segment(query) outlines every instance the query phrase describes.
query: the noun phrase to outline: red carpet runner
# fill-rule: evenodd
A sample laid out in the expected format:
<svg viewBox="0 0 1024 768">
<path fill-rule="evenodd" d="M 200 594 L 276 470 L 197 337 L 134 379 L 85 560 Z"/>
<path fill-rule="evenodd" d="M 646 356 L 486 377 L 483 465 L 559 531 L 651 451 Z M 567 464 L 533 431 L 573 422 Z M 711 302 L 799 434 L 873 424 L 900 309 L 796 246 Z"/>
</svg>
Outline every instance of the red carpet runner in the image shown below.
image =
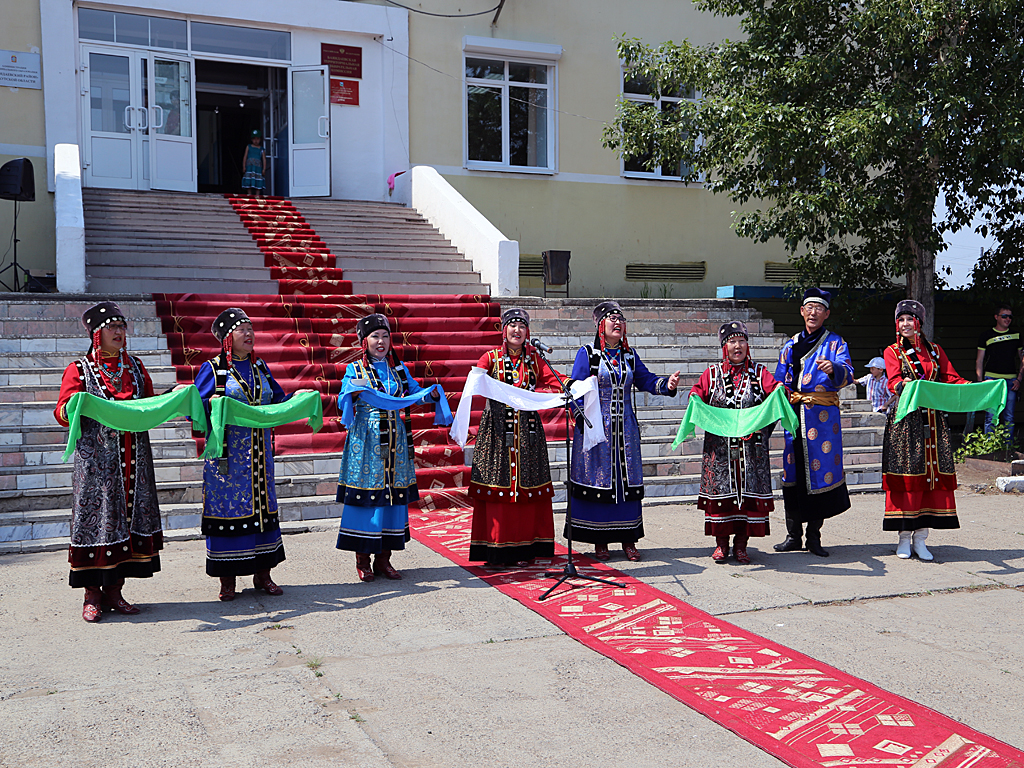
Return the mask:
<svg viewBox="0 0 1024 768">
<path fill-rule="evenodd" d="M 565 561 L 560 557 L 525 570 L 496 574 L 467 563 L 471 510 L 432 508 L 429 502 L 411 520 L 414 538 L 533 610 L 588 647 L 601 653 L 685 704 L 786 763 L 799 768 L 884 765 L 912 768 L 1020 768 L 1024 763 L 1024 753 L 941 714 L 714 617 L 603 564 L 577 556 L 579 571 L 625 583 L 626 589 L 607 587 L 562 588 L 542 604 L 536 601 L 555 581 L 541 577 L 547 568 L 560 569 Z"/>
</svg>

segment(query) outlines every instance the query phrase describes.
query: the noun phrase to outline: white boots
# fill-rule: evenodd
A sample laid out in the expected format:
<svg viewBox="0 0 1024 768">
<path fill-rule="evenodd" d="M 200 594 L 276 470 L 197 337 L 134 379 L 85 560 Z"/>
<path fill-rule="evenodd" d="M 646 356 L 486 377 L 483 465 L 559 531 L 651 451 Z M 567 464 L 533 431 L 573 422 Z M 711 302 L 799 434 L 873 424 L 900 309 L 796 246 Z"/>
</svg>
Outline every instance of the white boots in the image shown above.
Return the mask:
<svg viewBox="0 0 1024 768">
<path fill-rule="evenodd" d="M 913 550 L 920 560 L 925 561 L 929 561 L 933 560 L 933 556 L 927 548 L 925 542 L 928 536 L 929 532 L 928 528 L 914 530 L 912 540 Z"/>
<path fill-rule="evenodd" d="M 911 531 L 900 531 L 896 554 L 901 559 L 909 559 L 914 553 L 921 561 L 933 561 L 933 556 L 927 548 L 924 541 L 928 538 L 929 531 L 928 527 Z"/>
<path fill-rule="evenodd" d="M 912 531 L 899 531 L 899 540 L 896 552 L 898 557 L 901 559 L 907 559 L 911 558 L 912 554 L 911 548 L 912 544 Z"/>
</svg>

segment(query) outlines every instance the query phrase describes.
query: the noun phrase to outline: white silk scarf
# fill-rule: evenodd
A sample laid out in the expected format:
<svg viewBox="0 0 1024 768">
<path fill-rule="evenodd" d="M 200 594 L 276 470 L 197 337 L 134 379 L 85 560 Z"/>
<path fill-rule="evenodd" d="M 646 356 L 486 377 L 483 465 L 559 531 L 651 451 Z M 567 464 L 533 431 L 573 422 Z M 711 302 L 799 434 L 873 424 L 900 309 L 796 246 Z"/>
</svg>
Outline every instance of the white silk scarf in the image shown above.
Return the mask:
<svg viewBox="0 0 1024 768">
<path fill-rule="evenodd" d="M 455 417 L 450 430 L 450 436 L 459 446 L 464 447 L 468 439 L 473 395 L 495 400 L 518 411 L 537 411 L 564 407 L 566 402 L 563 393 L 538 393 L 512 386 L 492 378 L 484 369 L 474 366 L 469 373 Z M 588 450 L 605 441 L 597 381 L 596 377 L 591 377 L 581 382 L 574 382 L 570 391 L 575 399 L 583 398 L 583 411 L 593 426 L 584 428 L 583 449 Z"/>
</svg>

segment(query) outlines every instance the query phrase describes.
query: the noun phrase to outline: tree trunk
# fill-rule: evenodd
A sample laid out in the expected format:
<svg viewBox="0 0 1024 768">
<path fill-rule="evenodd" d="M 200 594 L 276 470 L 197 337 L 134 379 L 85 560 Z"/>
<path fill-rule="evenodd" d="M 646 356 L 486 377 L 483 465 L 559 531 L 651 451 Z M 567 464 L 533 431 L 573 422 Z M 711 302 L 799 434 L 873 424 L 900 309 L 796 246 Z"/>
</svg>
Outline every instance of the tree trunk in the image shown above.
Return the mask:
<svg viewBox="0 0 1024 768">
<path fill-rule="evenodd" d="M 926 337 L 930 342 L 934 337 L 935 293 L 935 253 L 930 249 L 924 248 L 911 238 L 908 244 L 915 256 L 916 268 L 907 274 L 907 297 L 921 303 L 925 310 L 925 318 L 922 324 L 922 329 Z"/>
</svg>

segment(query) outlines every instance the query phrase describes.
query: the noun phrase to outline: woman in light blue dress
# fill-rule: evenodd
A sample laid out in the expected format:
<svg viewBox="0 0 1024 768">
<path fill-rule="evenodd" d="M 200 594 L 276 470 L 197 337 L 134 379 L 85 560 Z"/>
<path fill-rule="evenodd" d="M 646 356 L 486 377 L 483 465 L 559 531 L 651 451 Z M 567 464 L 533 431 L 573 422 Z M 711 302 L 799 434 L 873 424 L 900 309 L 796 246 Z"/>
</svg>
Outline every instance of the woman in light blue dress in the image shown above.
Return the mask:
<svg viewBox="0 0 1024 768">
<path fill-rule="evenodd" d="M 402 576 L 390 563 L 392 551 L 403 550 L 409 538 L 408 504 L 419 499 L 415 476 L 411 421 L 408 408 L 404 412 L 375 408 L 366 403 L 357 393 L 354 397 L 354 420 L 349 428 L 339 473 L 337 501 L 344 504 L 336 548 L 355 552 L 357 573 L 361 581 L 373 581 L 376 574 L 398 580 Z M 348 365 L 343 382 L 343 393 L 357 386 L 368 386 L 387 395 L 402 397 L 423 392 L 424 388 L 413 378 L 405 366 L 391 355 L 390 330 L 387 318 L 379 313 L 361 319 L 357 325 L 357 334 L 364 351 L 360 359 Z M 439 394 L 435 391 L 431 397 L 438 400 Z M 375 555 L 371 569 L 370 554 Z"/>
</svg>

